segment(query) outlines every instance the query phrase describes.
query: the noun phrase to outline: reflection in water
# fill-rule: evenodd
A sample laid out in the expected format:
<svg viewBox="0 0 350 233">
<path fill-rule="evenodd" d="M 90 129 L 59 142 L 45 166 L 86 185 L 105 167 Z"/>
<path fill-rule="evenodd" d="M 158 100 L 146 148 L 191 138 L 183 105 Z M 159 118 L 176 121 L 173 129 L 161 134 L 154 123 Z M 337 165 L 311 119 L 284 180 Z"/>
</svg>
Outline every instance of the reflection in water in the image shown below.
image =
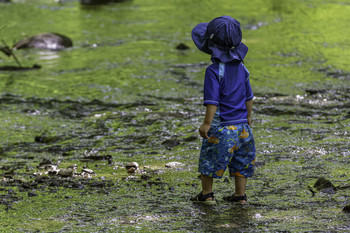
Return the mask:
<svg viewBox="0 0 350 233">
<path fill-rule="evenodd" d="M 198 212 L 198 223 L 196 220 L 195 224 L 201 226 L 201 231 L 205 232 L 216 231 L 233 230 L 237 229 L 244 230 L 248 230 L 252 227 L 251 224 L 253 218 L 258 219 L 261 215 L 256 213 L 253 207 L 249 205 L 243 205 L 235 203 L 220 202 L 218 205 L 214 206 L 200 205 L 194 205 Z"/>
</svg>

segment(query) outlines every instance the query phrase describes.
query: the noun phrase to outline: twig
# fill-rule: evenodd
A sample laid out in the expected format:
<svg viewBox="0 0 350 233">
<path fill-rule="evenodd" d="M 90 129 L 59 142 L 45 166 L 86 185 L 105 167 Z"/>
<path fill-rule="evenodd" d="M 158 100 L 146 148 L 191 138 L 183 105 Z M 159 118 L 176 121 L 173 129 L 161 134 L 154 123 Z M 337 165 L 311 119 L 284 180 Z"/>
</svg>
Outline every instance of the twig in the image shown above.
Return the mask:
<svg viewBox="0 0 350 233">
<path fill-rule="evenodd" d="M 6 48 L 6 50 L 4 49 L 0 50 L 2 51 L 8 56 L 12 56 L 20 68 L 21 67 L 23 66 L 21 64 L 13 52 L 13 50 L 9 48 L 9 47 L 4 40 L 1 40 L 2 42 L 5 46 L 4 48 Z M 1 27 L 0 30 L 2 29 Z"/>
</svg>

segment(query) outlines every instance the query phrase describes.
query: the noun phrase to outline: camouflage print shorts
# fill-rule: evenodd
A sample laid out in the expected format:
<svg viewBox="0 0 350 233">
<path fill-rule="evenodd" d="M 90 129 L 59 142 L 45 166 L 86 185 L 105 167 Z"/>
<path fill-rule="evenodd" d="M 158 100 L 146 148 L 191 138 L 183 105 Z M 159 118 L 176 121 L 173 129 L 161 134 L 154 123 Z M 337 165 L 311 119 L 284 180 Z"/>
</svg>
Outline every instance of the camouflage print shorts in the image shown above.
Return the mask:
<svg viewBox="0 0 350 233">
<path fill-rule="evenodd" d="M 220 126 L 214 129 L 211 129 L 208 133 L 209 139 L 203 139 L 202 146 L 200 154 L 198 171 L 202 174 L 215 178 L 222 178 L 227 166 L 229 169 L 230 176 L 246 177 L 250 177 L 254 174 L 255 153 L 255 146 L 253 134 L 248 124 L 240 124 L 228 126 Z"/>
</svg>

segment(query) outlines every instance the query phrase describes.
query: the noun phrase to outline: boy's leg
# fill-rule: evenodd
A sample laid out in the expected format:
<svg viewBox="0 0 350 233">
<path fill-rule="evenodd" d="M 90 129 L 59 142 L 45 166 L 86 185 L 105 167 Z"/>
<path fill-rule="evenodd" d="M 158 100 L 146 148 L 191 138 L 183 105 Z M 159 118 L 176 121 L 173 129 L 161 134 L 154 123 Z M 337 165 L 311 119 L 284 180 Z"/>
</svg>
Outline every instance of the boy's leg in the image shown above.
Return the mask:
<svg viewBox="0 0 350 233">
<path fill-rule="evenodd" d="M 246 186 L 247 182 L 247 178 L 243 177 L 240 177 L 236 176 L 235 179 L 235 192 L 234 196 L 244 196 L 245 194 Z"/>
<path fill-rule="evenodd" d="M 212 192 L 213 180 L 213 178 L 209 176 L 202 174 L 201 174 L 202 190 L 202 194 L 205 195 Z M 205 199 L 207 200 L 213 200 L 213 198 L 211 197 L 209 198 Z"/>
</svg>

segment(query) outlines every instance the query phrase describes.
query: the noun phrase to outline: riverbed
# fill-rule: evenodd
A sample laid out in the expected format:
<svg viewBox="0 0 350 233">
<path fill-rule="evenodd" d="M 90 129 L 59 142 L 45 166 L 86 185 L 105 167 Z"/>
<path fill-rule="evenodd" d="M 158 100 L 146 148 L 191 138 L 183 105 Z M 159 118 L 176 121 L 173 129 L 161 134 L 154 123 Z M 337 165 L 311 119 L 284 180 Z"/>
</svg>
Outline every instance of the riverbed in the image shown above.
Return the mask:
<svg viewBox="0 0 350 233">
<path fill-rule="evenodd" d="M 349 214 L 342 210 L 350 204 L 350 68 L 350 55 L 349 0 L 298 0 L 206 1 L 187 1 L 183 0 L 153 1 L 127 0 L 96 6 L 83 6 L 76 0 L 51 1 L 47 0 L 14 0 L 9 4 L 0 3 L 0 45 L 10 45 L 23 38 L 45 32 L 56 32 L 71 37 L 74 47 L 59 51 L 31 49 L 13 51 L 23 66 L 30 67 L 36 64 L 42 68 L 23 71 L 0 71 L 0 206 L 1 232 L 253 232 L 350 232 Z M 203 80 L 205 69 L 210 63 L 209 56 L 197 50 L 191 39 L 191 30 L 197 23 L 206 22 L 219 15 L 229 15 L 241 21 L 244 43 L 250 48 L 244 63 L 250 72 L 250 80 L 255 97 L 253 111 L 253 128 L 257 151 L 255 176 L 249 180 L 247 188 L 248 204 L 244 206 L 225 202 L 221 197 L 232 194 L 234 185 L 226 173 L 223 179 L 215 181 L 214 188 L 218 204 L 211 207 L 194 204 L 188 200 L 200 191 L 197 163 L 201 141 L 197 131 L 204 117 L 203 96 Z M 44 163 L 66 168 L 76 164 L 76 176 L 48 176 L 37 167 Z M 17 66 L 15 60 L 0 52 L 0 66 Z M 314 185 L 320 177 L 330 181 L 334 187 L 318 188 Z M 137 162 L 139 166 L 137 173 L 128 173 L 124 166 L 130 162 Z M 94 174 L 83 177 L 83 168 L 93 170 Z M 180 162 L 178 166 L 171 168 L 164 166 L 169 162 Z"/>
</svg>

